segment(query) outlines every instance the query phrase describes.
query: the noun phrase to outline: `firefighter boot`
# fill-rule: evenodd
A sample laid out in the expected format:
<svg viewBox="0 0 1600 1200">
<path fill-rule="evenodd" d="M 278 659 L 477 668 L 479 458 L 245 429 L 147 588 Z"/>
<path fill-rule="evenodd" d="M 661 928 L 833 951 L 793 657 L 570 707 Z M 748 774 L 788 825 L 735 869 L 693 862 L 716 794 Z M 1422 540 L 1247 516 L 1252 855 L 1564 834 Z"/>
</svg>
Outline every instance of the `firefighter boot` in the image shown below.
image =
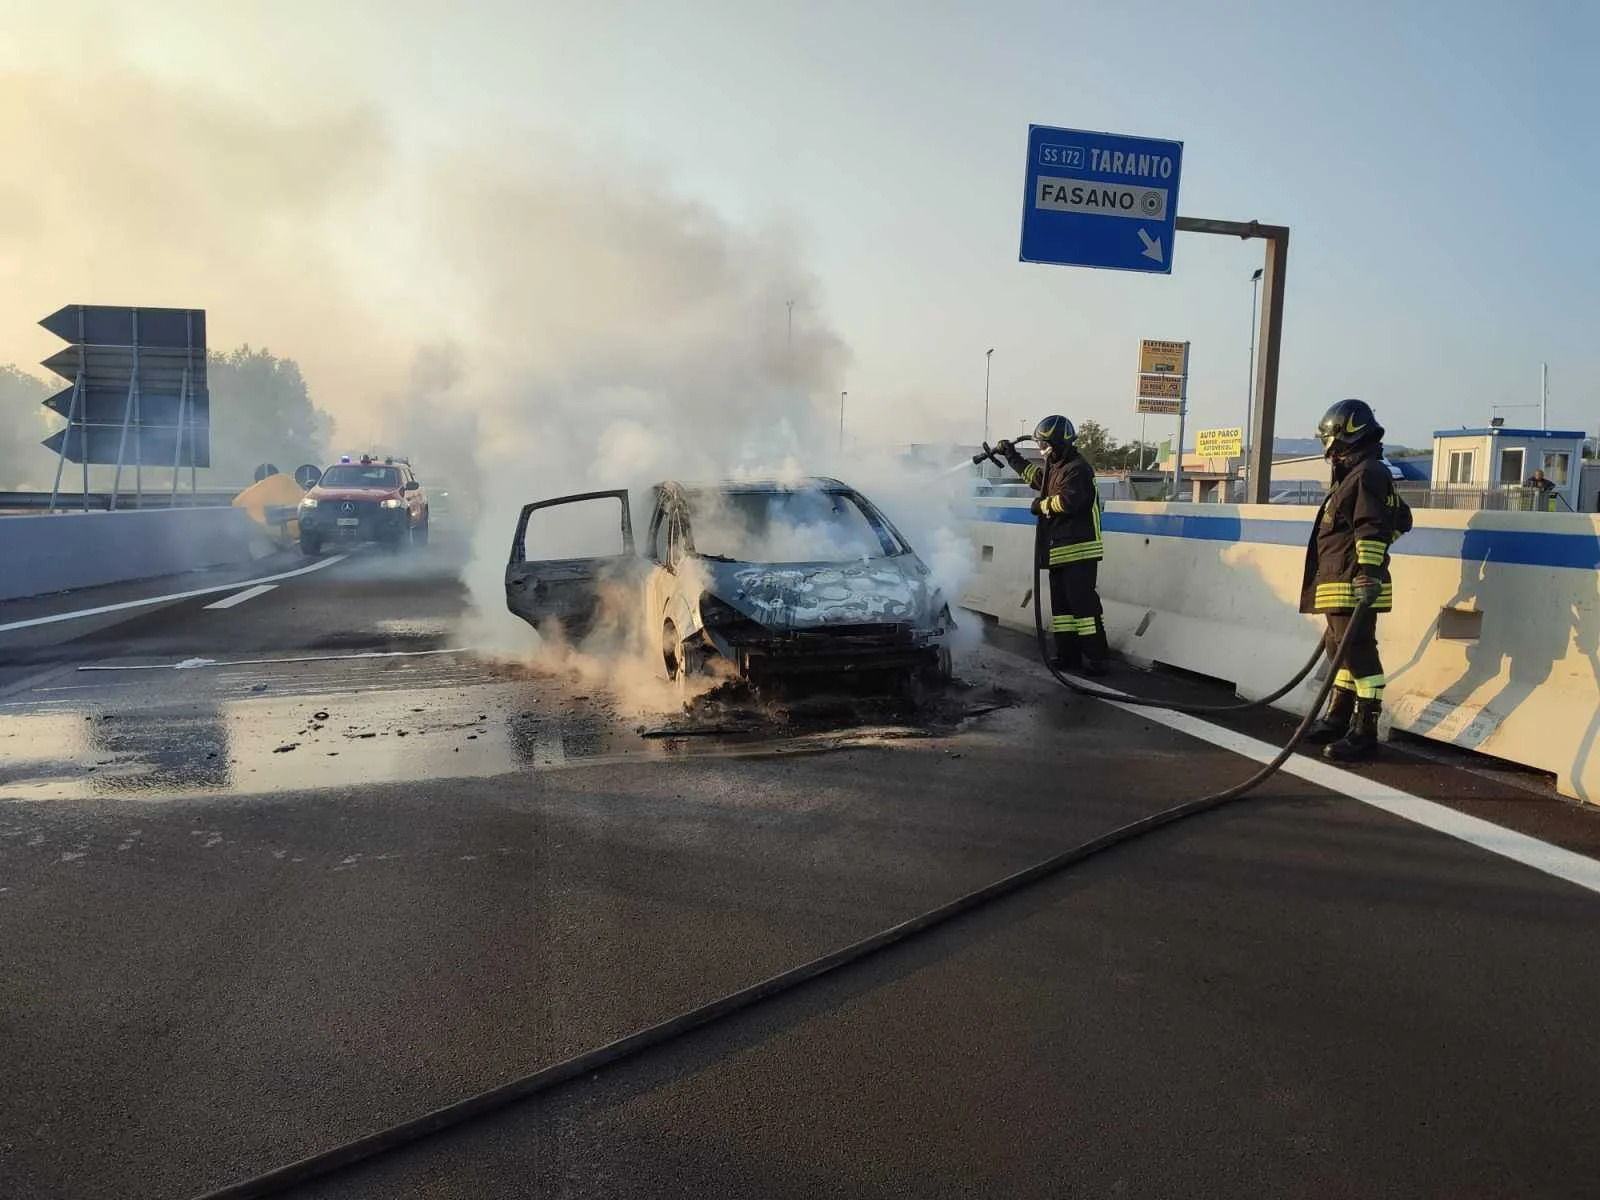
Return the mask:
<svg viewBox="0 0 1600 1200">
<path fill-rule="evenodd" d="M 1083 669 L 1085 674 L 1091 676 L 1104 676 L 1108 670 L 1109 650 L 1102 617 L 1094 619 L 1094 632 L 1083 636 Z"/>
<path fill-rule="evenodd" d="M 1077 672 L 1082 667 L 1081 653 L 1078 636 L 1072 633 L 1055 633 L 1054 640 L 1055 653 L 1051 663 L 1058 671 Z"/>
<path fill-rule="evenodd" d="M 1335 687 L 1326 712 L 1310 729 L 1303 739 L 1305 743 L 1313 745 L 1327 745 L 1345 737 L 1349 730 L 1355 707 L 1355 693 L 1350 690 Z"/>
<path fill-rule="evenodd" d="M 1325 747 L 1323 753 L 1325 758 L 1335 762 L 1357 762 L 1372 759 L 1376 754 L 1379 716 L 1381 711 L 1381 701 L 1364 699 L 1357 702 L 1354 716 L 1347 734 L 1341 739 Z"/>
</svg>

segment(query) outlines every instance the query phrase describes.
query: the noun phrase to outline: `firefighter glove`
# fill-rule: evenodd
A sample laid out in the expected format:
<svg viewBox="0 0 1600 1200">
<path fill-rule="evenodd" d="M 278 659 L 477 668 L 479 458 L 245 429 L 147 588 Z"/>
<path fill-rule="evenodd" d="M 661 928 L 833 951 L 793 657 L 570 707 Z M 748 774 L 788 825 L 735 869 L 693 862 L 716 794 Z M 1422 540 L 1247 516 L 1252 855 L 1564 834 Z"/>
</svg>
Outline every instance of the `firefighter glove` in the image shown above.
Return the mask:
<svg viewBox="0 0 1600 1200">
<path fill-rule="evenodd" d="M 1015 445 L 1010 439 L 1001 439 L 993 445 L 993 450 L 1003 457 L 1008 457 L 1015 452 Z"/>
<path fill-rule="evenodd" d="M 1353 581 L 1353 588 L 1357 598 L 1360 602 L 1370 605 L 1377 601 L 1382 591 L 1383 581 L 1373 575 L 1363 574 L 1356 577 Z"/>
</svg>

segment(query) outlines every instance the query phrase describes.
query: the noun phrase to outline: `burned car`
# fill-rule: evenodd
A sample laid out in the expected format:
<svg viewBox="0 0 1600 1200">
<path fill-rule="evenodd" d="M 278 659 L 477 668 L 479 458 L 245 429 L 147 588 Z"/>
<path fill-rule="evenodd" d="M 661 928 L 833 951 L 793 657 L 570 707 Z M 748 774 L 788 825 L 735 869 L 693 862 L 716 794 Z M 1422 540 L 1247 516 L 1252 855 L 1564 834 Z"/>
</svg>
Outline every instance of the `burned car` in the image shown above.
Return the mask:
<svg viewBox="0 0 1600 1200">
<path fill-rule="evenodd" d="M 582 639 L 606 613 L 612 619 L 642 621 L 643 638 L 669 678 L 683 679 L 706 670 L 713 658 L 722 658 L 740 676 L 757 685 L 777 677 L 817 674 L 949 678 L 952 613 L 924 562 L 880 510 L 855 490 L 834 479 L 812 478 L 797 482 L 660 483 L 652 490 L 653 508 L 642 549 L 636 547 L 627 491 L 587 493 L 528 504 L 520 516 L 505 577 L 507 608 L 544 633 Z M 596 538 L 606 539 L 605 554 L 593 554 Z M 536 521 L 541 537 L 530 547 L 530 528 Z"/>
</svg>

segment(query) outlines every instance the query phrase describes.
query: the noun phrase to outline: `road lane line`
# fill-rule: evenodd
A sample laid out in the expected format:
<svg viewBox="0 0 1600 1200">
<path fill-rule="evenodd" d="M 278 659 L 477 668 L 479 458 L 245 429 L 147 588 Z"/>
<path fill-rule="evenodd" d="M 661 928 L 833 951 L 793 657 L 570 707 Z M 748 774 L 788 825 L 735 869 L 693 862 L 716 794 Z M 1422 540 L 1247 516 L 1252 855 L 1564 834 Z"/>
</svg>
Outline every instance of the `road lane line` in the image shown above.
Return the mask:
<svg viewBox="0 0 1600 1200">
<path fill-rule="evenodd" d="M 200 596 L 231 592 L 253 584 L 273 583 L 306 575 L 345 560 L 348 555 L 335 555 L 298 569 L 252 580 L 243 580 L 230 583 L 80 610 L 0 624 L 0 633 L 6 632 L 165 603 L 176 602 Z"/>
<path fill-rule="evenodd" d="M 1288 758 L 1281 771 L 1338 794 L 1594 892 L 1600 895 L 1600 861 L 1553 845 L 1365 777 L 1297 754 Z M 1282 748 L 1187 714 L 1102 700 L 1106 704 L 1262 764 L 1270 762 Z M 1110 692 L 1115 690 L 1095 681 L 1068 675 L 1076 683 Z"/>
<path fill-rule="evenodd" d="M 306 663 L 403 658 L 474 653 L 472 646 L 407 652 L 366 652 L 353 654 L 224 661 L 186 660 L 194 668 L 218 668 L 246 666 L 269 666 L 281 664 Z M 165 663 L 161 664 L 132 664 L 82 665 L 76 668 L 81 672 L 125 672 L 174 669 L 185 669 L 182 664 Z"/>
<path fill-rule="evenodd" d="M 203 607 L 208 610 L 219 610 L 228 609 L 276 589 L 277 584 L 259 584 Z"/>
</svg>

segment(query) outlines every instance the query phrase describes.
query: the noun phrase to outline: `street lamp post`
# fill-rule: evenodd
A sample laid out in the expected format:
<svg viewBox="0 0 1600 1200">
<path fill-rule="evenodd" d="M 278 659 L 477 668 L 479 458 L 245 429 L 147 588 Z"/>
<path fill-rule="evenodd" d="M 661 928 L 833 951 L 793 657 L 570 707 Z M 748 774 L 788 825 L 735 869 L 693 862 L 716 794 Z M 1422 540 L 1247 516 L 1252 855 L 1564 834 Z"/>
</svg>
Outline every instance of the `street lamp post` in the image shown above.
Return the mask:
<svg viewBox="0 0 1600 1200">
<path fill-rule="evenodd" d="M 845 413 L 845 401 L 848 393 L 845 391 L 840 391 L 840 398 L 839 452 L 842 461 L 844 449 Z"/>
<path fill-rule="evenodd" d="M 990 403 L 990 364 L 994 348 L 989 348 L 986 352 L 983 438 L 983 444 L 987 445 L 989 433 Z"/>
<path fill-rule="evenodd" d="M 1263 275 L 1263 268 L 1257 268 L 1251 276 L 1252 290 L 1252 303 L 1250 323 L 1249 368 L 1247 379 L 1247 411 L 1246 422 L 1243 430 L 1242 461 L 1244 474 L 1248 476 L 1248 465 L 1250 461 L 1250 443 L 1254 413 L 1253 406 L 1255 387 L 1255 366 L 1258 294 L 1259 284 Z"/>
</svg>

